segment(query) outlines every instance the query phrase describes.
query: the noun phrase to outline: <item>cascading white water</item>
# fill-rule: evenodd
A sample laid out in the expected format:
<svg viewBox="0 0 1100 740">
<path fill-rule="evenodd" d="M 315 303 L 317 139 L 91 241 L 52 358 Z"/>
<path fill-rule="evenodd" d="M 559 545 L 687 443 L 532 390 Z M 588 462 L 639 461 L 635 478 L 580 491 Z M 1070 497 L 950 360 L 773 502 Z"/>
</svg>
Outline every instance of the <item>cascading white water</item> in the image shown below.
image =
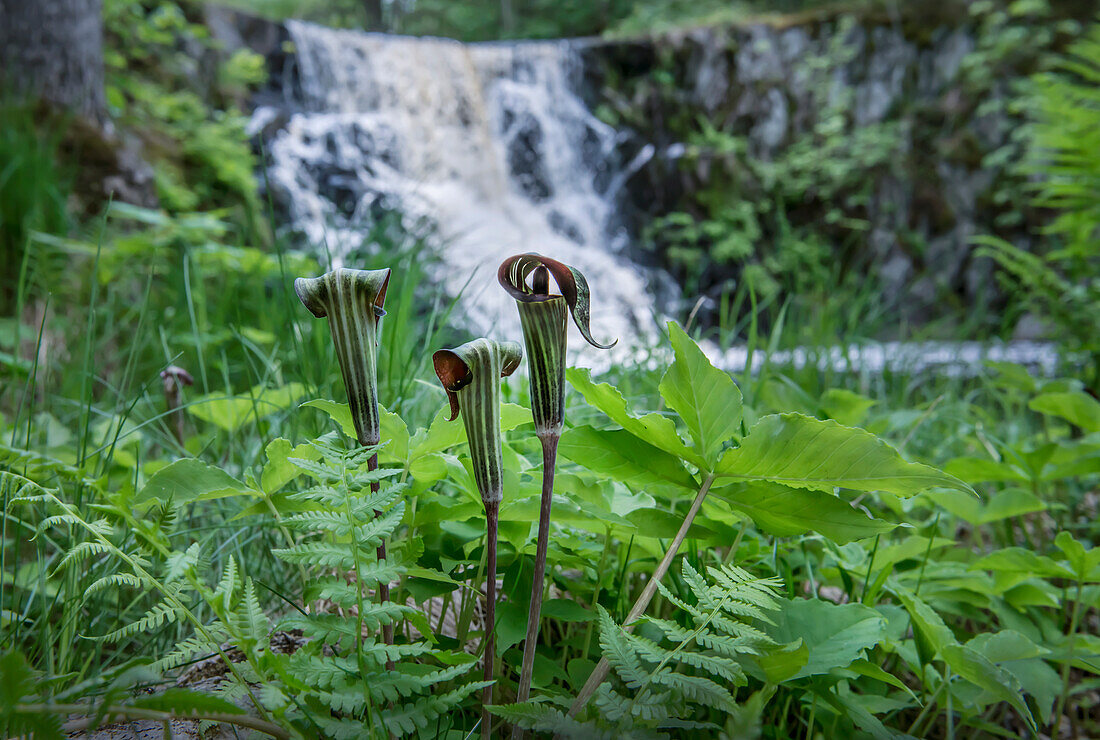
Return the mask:
<svg viewBox="0 0 1100 740">
<path fill-rule="evenodd" d="M 425 220 L 432 224 L 445 272 L 435 276 L 456 293 L 476 274 L 463 293 L 461 314 L 474 330 L 507 337 L 520 336 L 514 303 L 497 284 L 495 270 L 511 254 L 534 250 L 578 267 L 590 280 L 593 294 L 593 333 L 601 340 L 618 338 L 625 349 L 655 335 L 650 296 L 641 270 L 620 255 L 627 237 L 615 227 L 612 197 L 617 177 L 609 162 L 617 133 L 593 116 L 578 97 L 572 79 L 578 70 L 576 48 L 568 41 L 480 44 L 335 30 L 298 22 L 286 24 L 295 47 L 301 108 L 267 144 L 270 161 L 268 177 L 275 194 L 287 208 L 292 227 L 313 245 L 325 245 L 338 263 L 359 244 L 376 209 L 397 210 L 411 223 Z"/>
</svg>

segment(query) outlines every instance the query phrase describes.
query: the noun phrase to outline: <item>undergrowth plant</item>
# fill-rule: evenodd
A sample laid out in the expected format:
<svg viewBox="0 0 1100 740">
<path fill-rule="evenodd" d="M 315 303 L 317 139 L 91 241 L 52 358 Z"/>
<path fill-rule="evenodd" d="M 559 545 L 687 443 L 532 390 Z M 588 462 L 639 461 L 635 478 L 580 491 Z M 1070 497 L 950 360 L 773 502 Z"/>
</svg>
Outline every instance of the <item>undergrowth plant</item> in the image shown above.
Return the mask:
<svg viewBox="0 0 1100 740">
<path fill-rule="evenodd" d="M 432 358 L 438 378 L 447 394 L 451 413 L 449 422 L 461 415 L 469 446 L 473 477 L 484 506 L 487 529 L 486 540 L 484 633 L 481 645 L 484 681 L 481 735 L 486 739 L 491 736 L 490 717 L 486 707 L 492 703 L 492 685 L 494 678 L 497 587 L 497 548 L 499 513 L 504 487 L 500 417 L 501 378 L 512 375 L 522 360 L 522 351 L 516 342 L 499 342 L 481 338 L 452 349 L 438 350 Z"/>
<path fill-rule="evenodd" d="M 531 408 L 536 433 L 542 448 L 542 488 L 534 572 L 517 700 L 522 703 L 529 697 L 543 596 L 557 450 L 564 423 L 565 377 L 567 334 L 566 311 L 567 307 L 584 339 L 595 348 L 608 349 L 613 345 L 601 345 L 592 338 L 589 325 L 590 293 L 586 279 L 577 269 L 532 253 L 509 258 L 498 268 L 498 281 L 517 302 L 530 370 Z M 552 275 L 562 295 L 551 295 L 549 282 Z"/>
<path fill-rule="evenodd" d="M 0 718 L 10 728 L 58 726 L 50 717 L 205 718 L 284 737 L 443 735 L 477 728 L 489 680 L 496 680 L 492 711 L 509 724 L 575 736 L 648 736 L 683 732 L 886 737 L 1012 731 L 1025 735 L 1063 723 L 1089 729 L 1089 678 L 1098 674 L 1092 592 L 1100 577 L 1086 507 L 1100 467 L 1100 406 L 1072 380 L 1040 381 L 1001 365 L 982 391 L 997 400 L 987 408 L 928 398 L 916 411 L 837 389 L 788 395 L 776 410 L 771 377 L 738 386 L 674 323 L 669 328 L 673 359 L 652 395 L 633 398 L 577 369 L 566 376 L 578 396 L 561 440 L 562 465 L 547 575 L 550 584 L 532 674 L 532 701 L 516 703 L 529 586 L 520 557 L 540 507 L 539 451 L 532 446 L 530 409 L 506 402 L 482 421 L 499 426 L 497 479 L 512 492 L 499 505 L 501 584 L 494 631 L 503 667 L 487 680 L 464 680 L 477 661 L 471 621 L 482 590 L 491 588 L 478 456 L 485 443 L 441 412 L 422 429 L 379 407 L 380 447 L 356 447 L 357 428 L 349 405 L 311 400 L 297 414 L 327 413 L 341 430 L 303 443 L 272 438 L 255 466 L 238 473 L 191 457 L 139 468 L 128 483 L 7 442 L 0 451 L 5 468 L 3 629 L 5 678 L 19 695 Z M 188 666 L 197 660 L 221 666 L 215 696 L 189 691 Z M 909 453 L 948 459 L 945 472 L 907 461 L 881 438 L 837 420 L 896 436 Z M 992 439 L 989 421 L 1004 413 L 1035 422 Z M 197 512 L 220 512 L 220 527 L 190 527 Z M 167 680 L 184 686 L 146 696 L 131 689 Z M 394 601 L 384 605 L 371 599 L 382 583 L 394 583 Z M 234 539 L 270 535 L 269 545 L 234 547 Z M 90 665 L 112 666 L 101 681 L 82 673 Z M 387 624 L 396 628 L 392 647 L 379 638 Z M 472 384 L 454 391 L 462 411 Z M 385 539 L 392 545 L 384 562 L 375 549 Z"/>
<path fill-rule="evenodd" d="M 599 712 L 592 722 L 582 723 L 547 704 L 519 704 L 494 708 L 494 712 L 517 724 L 564 737 L 650 737 L 656 729 L 695 733 L 725 732 L 727 737 L 742 737 L 757 730 L 759 706 L 775 689 L 769 688 L 739 706 L 732 692 L 749 682 L 739 658 L 774 651 L 776 641 L 754 624 L 773 624 L 769 615 L 782 607 L 777 594 L 779 579 L 755 577 L 732 564 L 708 568 L 711 584 L 685 560 L 681 570 L 691 595 L 686 601 L 659 585 L 660 593 L 689 620 L 688 627 L 672 620 L 649 618 L 645 620 L 655 628 L 652 638 L 635 635 L 615 622 L 604 608 L 599 608 L 599 643 L 614 671 L 615 682 L 602 685 L 595 701 Z M 723 725 L 698 719 L 700 709 L 714 709 L 728 717 Z"/>
</svg>

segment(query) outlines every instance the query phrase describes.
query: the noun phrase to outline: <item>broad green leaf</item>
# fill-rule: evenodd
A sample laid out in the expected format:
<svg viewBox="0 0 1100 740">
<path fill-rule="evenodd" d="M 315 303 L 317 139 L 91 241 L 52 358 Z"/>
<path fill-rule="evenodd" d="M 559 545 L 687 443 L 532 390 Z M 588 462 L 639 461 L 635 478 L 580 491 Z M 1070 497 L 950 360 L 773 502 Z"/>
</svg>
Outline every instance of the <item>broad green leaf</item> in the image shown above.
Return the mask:
<svg viewBox="0 0 1100 740">
<path fill-rule="evenodd" d="M 696 343 L 674 322 L 668 322 L 668 329 L 675 355 L 675 360 L 659 384 L 660 393 L 670 407 L 678 413 L 685 423 L 693 439 L 695 448 L 710 469 L 717 460 L 724 443 L 739 436 L 742 417 L 742 394 L 729 374 L 714 367 Z"/>
<path fill-rule="evenodd" d="M 497 605 L 496 624 L 496 653 L 501 656 L 507 649 L 524 639 L 526 632 L 527 615 L 528 609 L 527 604 L 522 604 L 512 601 L 503 601 Z"/>
<path fill-rule="evenodd" d="M 892 740 L 899 737 L 908 738 L 908 735 L 901 735 L 887 728 L 865 705 L 876 698 L 870 695 L 838 690 L 834 692 L 826 693 L 824 699 L 850 718 L 855 726 L 866 733 L 875 740 Z"/>
<path fill-rule="evenodd" d="M 871 517 L 832 494 L 821 491 L 798 489 L 767 482 L 746 485 L 736 484 L 712 491 L 710 495 L 719 497 L 734 508 L 750 516 L 760 529 L 777 536 L 797 536 L 813 530 L 840 544 L 892 531 L 897 525 Z"/>
<path fill-rule="evenodd" d="M 397 414 L 390 411 L 380 404 L 379 409 L 380 437 L 385 446 L 379 451 L 379 462 L 389 462 L 404 464 L 408 458 L 410 434 L 407 425 Z"/>
<path fill-rule="evenodd" d="M 1021 633 L 1011 630 L 1005 630 L 995 633 L 981 633 L 965 645 L 981 654 L 1016 678 L 1023 690 L 1034 698 L 1042 723 L 1048 723 L 1054 702 L 1061 690 L 1061 680 L 1057 672 L 1041 658 L 1052 653 L 1048 649 L 1038 646 Z"/>
<path fill-rule="evenodd" d="M 1040 476 L 1043 481 L 1055 481 L 1070 478 L 1076 478 L 1100 473 L 1100 445 L 1090 441 L 1082 440 L 1063 440 L 1057 443 L 1057 448 L 1043 468 Z M 1097 435 L 1090 435 L 1090 440 Z"/>
<path fill-rule="evenodd" d="M 345 435 L 352 439 L 356 439 L 356 432 L 349 405 L 325 399 L 315 399 L 301 404 L 302 407 L 316 408 L 327 414 L 340 428 Z"/>
<path fill-rule="evenodd" d="M 625 399 L 614 386 L 606 383 L 597 384 L 593 382 L 588 369 L 571 368 L 566 371 L 567 378 L 572 386 L 583 395 L 587 403 L 599 409 L 618 425 L 643 440 L 668 453 L 697 465 L 702 464 L 702 458 L 687 447 L 676 431 L 675 424 L 671 418 L 657 413 L 650 413 L 640 417 L 634 416 L 628 408 Z"/>
<path fill-rule="evenodd" d="M 1020 488 L 1009 488 L 983 503 L 975 498 L 957 496 L 950 492 L 939 490 L 927 491 L 922 495 L 951 514 L 972 524 L 986 524 L 1025 514 L 1046 510 L 1047 505 L 1032 493 Z"/>
<path fill-rule="evenodd" d="M 305 395 L 304 385 L 294 382 L 276 389 L 270 389 L 259 386 L 252 388 L 249 393 L 226 397 L 222 394 L 211 394 L 195 400 L 186 406 L 188 413 L 202 420 L 213 424 L 228 432 L 234 432 L 247 423 L 291 407 L 295 401 Z"/>
<path fill-rule="evenodd" d="M 1017 547 L 1010 547 L 995 551 L 979 559 L 970 565 L 971 570 L 986 570 L 1019 573 L 1047 578 L 1061 578 L 1072 579 L 1076 576 L 1070 568 L 1048 557 L 1039 555 L 1028 549 Z"/>
<path fill-rule="evenodd" d="M 636 487 L 661 486 L 666 488 L 670 486 L 689 489 L 697 488 L 697 484 L 678 459 L 652 446 L 630 433 L 622 430 L 611 431 L 594 429 L 590 425 L 568 429 L 559 442 L 559 453 L 566 458 L 583 466 L 591 471 Z"/>
<path fill-rule="evenodd" d="M 800 638 L 788 644 L 759 656 L 757 660 L 769 684 L 779 684 L 796 675 L 806 664 L 809 657 L 809 649 Z"/>
<path fill-rule="evenodd" d="M 906 462 L 894 448 L 866 431 L 796 414 L 765 416 L 751 428 L 740 447 L 726 451 L 716 468 L 719 480 L 770 481 L 794 487 L 828 491 L 835 487 L 866 491 L 881 490 L 901 496 L 909 496 L 928 488 L 941 487 L 975 494 L 969 486 L 956 478 L 926 465 Z"/>
<path fill-rule="evenodd" d="M 303 473 L 302 469 L 288 461 L 288 457 L 293 457 L 315 461 L 320 458 L 320 452 L 307 442 L 292 448 L 289 441 L 283 438 L 277 438 L 268 443 L 265 449 L 265 454 L 268 460 L 261 475 L 260 484 L 264 491 L 270 494 L 274 493 Z"/>
<path fill-rule="evenodd" d="M 567 622 L 588 622 L 594 619 L 595 615 L 589 610 L 574 601 L 566 599 L 548 599 L 543 603 L 541 612 L 544 617 L 549 617 Z"/>
<path fill-rule="evenodd" d="M 673 538 L 681 527 L 684 519 L 683 515 L 657 509 L 639 509 L 627 514 L 626 519 L 637 528 L 639 536 L 667 539 Z M 687 537 L 691 539 L 709 540 L 715 538 L 715 533 L 698 523 L 694 521 L 688 530 Z"/>
<path fill-rule="evenodd" d="M 926 664 L 932 661 L 947 645 L 957 644 L 957 640 L 938 614 L 925 602 L 908 589 L 894 585 L 892 589 L 909 614 L 922 663 Z"/>
<path fill-rule="evenodd" d="M 822 394 L 820 402 L 821 408 L 830 418 L 845 426 L 860 426 L 866 418 L 868 410 L 875 405 L 877 401 L 845 389 L 833 388 L 826 391 Z"/>
<path fill-rule="evenodd" d="M 455 588 L 462 586 L 463 584 L 457 581 L 447 574 L 438 570 L 416 566 L 409 566 L 405 568 L 405 573 L 408 577 L 429 580 L 449 585 Z"/>
<path fill-rule="evenodd" d="M 135 496 L 134 503 L 140 503 L 153 499 L 170 502 L 177 506 L 196 500 L 212 499 L 238 495 L 251 492 L 247 486 L 219 468 L 213 467 L 193 458 L 186 458 L 174 462 L 155 473 Z"/>
<path fill-rule="evenodd" d="M 457 420 L 448 422 L 449 409 L 445 407 L 438 412 L 427 430 L 421 429 L 408 441 L 410 449 L 409 455 L 410 459 L 446 450 L 466 442 L 465 426 Z M 501 432 L 509 431 L 527 423 L 533 423 L 530 410 L 524 406 L 508 403 L 501 403 Z"/>
<path fill-rule="evenodd" d="M 785 603 L 775 618 L 775 626 L 768 629 L 769 635 L 784 644 L 801 638 L 808 651 L 807 661 L 791 678 L 825 674 L 835 668 L 843 668 L 864 657 L 865 651 L 879 644 L 886 639 L 886 621 L 880 613 L 870 607 L 857 603 L 839 604 L 817 599 L 797 599 Z"/>
<path fill-rule="evenodd" d="M 951 459 L 943 468 L 946 472 L 970 483 L 993 482 L 1028 482 L 1030 478 L 1016 467 L 1007 463 L 986 458 L 964 457 Z"/>
<path fill-rule="evenodd" d="M 942 657 L 954 673 L 993 695 L 999 700 L 1009 703 L 1020 715 L 1033 731 L 1036 729 L 1030 710 L 1020 697 L 1020 685 L 1017 679 L 1004 669 L 996 665 L 982 654 L 973 649 L 956 643 L 943 646 L 941 650 Z"/>
<path fill-rule="evenodd" d="M 861 659 L 854 661 L 844 669 L 888 684 L 902 690 L 916 700 L 916 696 L 908 686 L 894 675 L 886 671 L 878 665 L 867 660 Z"/>
<path fill-rule="evenodd" d="M 396 463 L 403 464 L 407 461 L 409 446 L 409 433 L 405 422 L 396 414 L 379 404 L 379 423 L 381 442 L 385 445 L 379 452 L 379 461 L 383 463 Z M 326 399 L 315 399 L 301 404 L 302 407 L 316 408 L 327 414 L 340 428 L 345 435 L 352 439 L 356 439 L 356 432 L 349 405 Z"/>
<path fill-rule="evenodd" d="M 1073 538 L 1069 532 L 1063 531 L 1058 534 L 1055 539 L 1055 544 L 1065 555 L 1070 566 L 1076 571 L 1076 575 L 1082 579 L 1087 581 L 1100 579 L 1100 573 L 1095 572 L 1100 565 L 1100 548 L 1089 548 L 1079 541 Z"/>
<path fill-rule="evenodd" d="M 909 560 L 924 561 L 926 554 L 933 553 L 940 549 L 957 545 L 954 540 L 938 537 L 932 539 L 918 535 L 913 535 L 887 546 L 880 546 L 876 551 L 872 565 L 872 571 L 888 567 Z"/>
<path fill-rule="evenodd" d="M 1100 431 L 1100 402 L 1083 392 L 1076 391 L 1072 392 L 1046 393 L 1037 396 L 1029 402 L 1029 408 L 1040 413 L 1059 417 L 1088 432 L 1095 432 Z"/>
</svg>

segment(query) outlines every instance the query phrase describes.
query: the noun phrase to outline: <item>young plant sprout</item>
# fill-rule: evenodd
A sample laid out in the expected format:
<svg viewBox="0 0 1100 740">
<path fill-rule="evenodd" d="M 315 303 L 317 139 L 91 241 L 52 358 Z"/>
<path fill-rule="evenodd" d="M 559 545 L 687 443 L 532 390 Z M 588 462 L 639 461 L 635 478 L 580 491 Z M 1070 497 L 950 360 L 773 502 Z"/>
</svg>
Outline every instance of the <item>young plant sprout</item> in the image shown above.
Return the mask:
<svg viewBox="0 0 1100 740">
<path fill-rule="evenodd" d="M 387 268 L 379 270 L 360 270 L 339 268 L 316 278 L 297 278 L 294 284 L 296 295 L 316 318 L 327 318 L 347 394 L 358 443 L 363 446 L 377 446 L 380 442 L 380 427 L 377 394 L 377 351 L 380 321 L 385 314 L 383 309 L 391 270 Z M 389 584 L 379 584 L 379 601 L 389 601 Z M 386 643 L 392 643 L 393 627 L 385 624 L 382 634 Z M 377 547 L 378 560 L 386 559 L 386 547 L 384 542 Z M 368 469 L 377 470 L 377 454 L 368 460 Z M 378 492 L 379 482 L 371 482 L 372 492 Z"/>
<path fill-rule="evenodd" d="M 484 680 L 493 680 L 496 585 L 497 529 L 500 503 L 503 497 L 503 470 L 500 422 L 500 378 L 511 375 L 522 360 L 522 350 L 516 342 L 499 342 L 481 338 L 452 349 L 439 350 L 432 355 L 435 371 L 448 396 L 452 421 L 460 414 L 466 431 L 473 470 L 473 476 L 485 508 L 487 524 L 486 553 L 486 594 L 485 631 L 482 644 Z M 486 707 L 492 703 L 492 685 L 483 689 L 482 738 L 490 737 L 490 715 Z"/>
<path fill-rule="evenodd" d="M 159 374 L 162 379 L 166 401 L 167 413 L 172 422 L 172 431 L 177 442 L 182 448 L 184 443 L 184 416 L 181 407 L 182 387 L 193 385 L 193 377 L 184 369 L 175 365 L 170 365 Z"/>
<path fill-rule="evenodd" d="M 535 254 L 521 254 L 508 259 L 499 266 L 498 281 L 517 302 L 528 359 L 531 393 L 531 408 L 537 435 L 543 449 L 543 478 L 534 575 L 517 702 L 525 702 L 529 698 L 543 593 L 557 448 L 562 431 L 564 416 L 565 355 L 567 340 L 566 308 L 572 313 L 574 322 L 585 339 L 594 347 L 608 349 L 615 344 L 603 345 L 592 339 L 589 324 L 589 287 L 583 275 L 574 268 L 552 259 Z M 550 279 L 552 275 L 562 294 L 550 294 Z M 522 736 L 522 731 L 517 728 L 513 736 Z"/>
</svg>

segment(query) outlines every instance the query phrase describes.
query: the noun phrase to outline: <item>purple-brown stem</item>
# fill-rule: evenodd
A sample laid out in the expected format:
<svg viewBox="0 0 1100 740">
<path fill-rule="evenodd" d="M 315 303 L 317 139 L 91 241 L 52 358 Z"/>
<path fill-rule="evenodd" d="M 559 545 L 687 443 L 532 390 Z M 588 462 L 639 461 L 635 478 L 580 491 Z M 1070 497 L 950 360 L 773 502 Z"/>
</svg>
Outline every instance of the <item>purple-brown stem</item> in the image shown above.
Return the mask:
<svg viewBox="0 0 1100 740">
<path fill-rule="evenodd" d="M 557 435 L 540 436 L 543 453 L 543 474 L 539 524 L 533 580 L 521 673 L 516 702 L 522 703 L 528 700 L 532 681 L 535 652 L 540 626 L 541 609 L 544 593 L 544 584 L 556 459 L 556 453 L 559 439 Z M 524 733 L 521 728 L 514 726 L 512 736 L 514 740 L 523 737 Z"/>
<path fill-rule="evenodd" d="M 487 541 L 486 580 L 485 584 L 486 602 L 483 647 L 483 681 L 494 681 L 495 644 L 496 579 L 497 563 L 497 541 L 499 501 L 485 502 L 487 526 Z M 487 707 L 493 703 L 493 685 L 483 688 L 482 700 L 483 704 L 481 723 L 481 735 L 483 740 L 488 740 L 491 736 L 491 716 Z"/>
</svg>

